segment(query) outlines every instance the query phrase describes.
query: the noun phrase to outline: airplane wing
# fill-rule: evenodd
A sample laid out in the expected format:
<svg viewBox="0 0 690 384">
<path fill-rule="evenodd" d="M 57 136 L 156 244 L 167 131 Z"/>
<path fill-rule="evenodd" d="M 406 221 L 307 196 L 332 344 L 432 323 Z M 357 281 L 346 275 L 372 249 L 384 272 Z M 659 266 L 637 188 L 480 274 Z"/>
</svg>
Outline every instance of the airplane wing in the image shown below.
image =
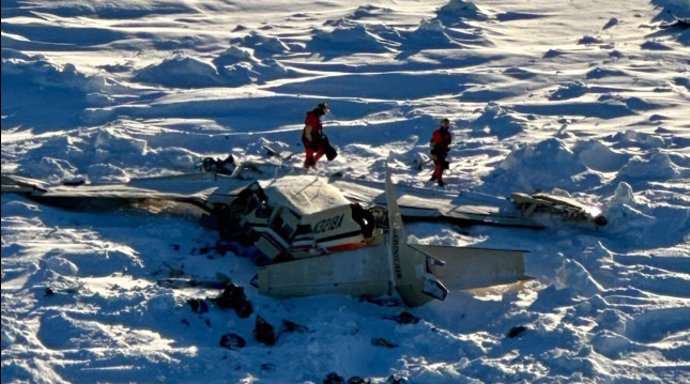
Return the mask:
<svg viewBox="0 0 690 384">
<path fill-rule="evenodd" d="M 127 183 L 84 184 L 71 186 L 67 185 L 48 187 L 41 181 L 13 175 L 2 175 L 2 193 L 8 192 L 22 194 L 34 200 L 66 206 L 82 207 L 87 205 L 91 207 L 100 204 L 106 205 L 120 202 L 124 203 L 147 200 L 160 200 L 192 203 L 203 208 L 210 208 L 215 204 L 224 204 L 228 205 L 243 191 L 256 182 L 238 179 L 227 176 L 208 173 L 194 173 L 181 175 L 134 179 Z"/>
<path fill-rule="evenodd" d="M 440 222 L 446 222 L 461 225 L 486 225 L 516 227 L 539 228 L 544 228 L 530 218 L 523 217 L 520 212 L 515 209 L 509 200 L 470 192 L 463 192 L 459 195 L 454 195 L 411 187 L 397 186 L 398 205 L 403 218 L 407 222 L 421 221 Z M 331 184 L 340 189 L 344 196 L 352 201 L 367 205 L 387 206 L 384 183 L 340 179 L 332 180 Z"/>
</svg>

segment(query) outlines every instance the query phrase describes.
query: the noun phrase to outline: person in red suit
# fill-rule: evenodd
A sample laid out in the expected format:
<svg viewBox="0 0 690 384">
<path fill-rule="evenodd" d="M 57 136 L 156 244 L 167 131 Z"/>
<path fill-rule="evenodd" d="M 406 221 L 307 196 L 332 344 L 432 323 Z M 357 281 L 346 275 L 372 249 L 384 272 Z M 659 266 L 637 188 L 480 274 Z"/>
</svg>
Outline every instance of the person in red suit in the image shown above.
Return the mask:
<svg viewBox="0 0 690 384">
<path fill-rule="evenodd" d="M 326 149 L 325 146 L 325 136 L 323 135 L 322 128 L 321 117 L 329 111 L 329 106 L 325 103 L 320 103 L 312 110 L 307 112 L 302 135 L 302 141 L 304 145 L 306 154 L 306 158 L 304 162 L 304 167 L 309 168 L 315 166 L 316 162 L 324 155 Z"/>
<path fill-rule="evenodd" d="M 452 140 L 452 136 L 449 130 L 450 123 L 449 119 L 445 118 L 441 120 L 439 128 L 433 132 L 430 143 L 431 151 L 431 158 L 434 162 L 435 168 L 431 181 L 437 181 L 439 186 L 443 187 L 445 183 L 442 179 L 443 170 L 450 168 L 446 158 L 450 149 L 450 145 Z"/>
</svg>

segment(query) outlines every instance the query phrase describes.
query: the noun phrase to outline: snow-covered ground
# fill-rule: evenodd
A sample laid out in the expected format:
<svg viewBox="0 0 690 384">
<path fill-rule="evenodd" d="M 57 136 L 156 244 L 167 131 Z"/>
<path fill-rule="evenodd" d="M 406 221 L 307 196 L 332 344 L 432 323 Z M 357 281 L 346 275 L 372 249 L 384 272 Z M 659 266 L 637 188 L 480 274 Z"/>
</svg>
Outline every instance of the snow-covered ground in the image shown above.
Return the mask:
<svg viewBox="0 0 690 384">
<path fill-rule="evenodd" d="M 219 235 L 190 218 L 123 212 L 75 212 L 44 206 L 10 194 L 2 197 L 2 382 L 206 382 L 285 383 L 360 378 L 374 382 L 443 383 L 456 382 L 537 382 L 690 383 L 690 29 L 672 17 L 690 17 L 689 0 L 567 1 L 563 0 L 337 1 L 2 0 L 2 170 L 56 183 L 78 179 L 94 182 L 115 182 L 137 177 L 189 172 L 205 156 L 260 159 L 262 139 L 287 152 L 301 152 L 299 136 L 305 112 L 324 100 L 332 106 L 324 129 L 341 154 L 334 162 L 319 164 L 315 172 L 382 181 L 387 160 L 398 184 L 429 188 L 430 168 L 419 172 L 408 165 L 420 153 L 427 153 L 430 134 L 443 116 L 451 119 L 454 138 L 445 192 L 456 194 L 469 191 L 496 196 L 540 190 L 568 194 L 601 207 L 610 224 L 599 230 L 556 221 L 542 231 L 475 227 L 465 232 L 439 224 L 408 224 L 409 241 L 448 244 L 467 243 L 529 250 L 526 260 L 530 282 L 473 293 L 452 291 L 447 300 L 412 309 L 381 306 L 341 296 L 278 300 L 262 296 L 248 283 L 257 270 L 250 260 L 214 248 Z M 161 287 L 156 280 L 176 273 L 212 281 L 220 271 L 244 289 L 255 310 L 247 319 L 212 305 L 206 313 L 193 312 L 186 299 L 203 298 L 218 292 Z M 272 347 L 256 341 L 252 334 L 257 314 L 279 329 L 285 319 L 305 327 L 281 335 Z M 218 345 L 222 336 L 232 332 L 247 341 L 243 348 L 228 349 Z M 407 310 L 422 320 L 402 325 L 388 318 Z M 525 330 L 514 338 L 507 334 L 521 325 Z M 299 167 L 301 155 L 288 160 Z"/>
</svg>

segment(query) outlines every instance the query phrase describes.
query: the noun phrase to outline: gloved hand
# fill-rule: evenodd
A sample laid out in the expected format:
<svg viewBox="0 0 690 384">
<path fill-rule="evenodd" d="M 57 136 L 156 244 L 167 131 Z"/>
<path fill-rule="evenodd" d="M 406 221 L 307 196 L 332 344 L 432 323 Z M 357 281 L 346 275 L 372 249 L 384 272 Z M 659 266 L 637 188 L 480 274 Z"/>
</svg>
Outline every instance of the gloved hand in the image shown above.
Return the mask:
<svg viewBox="0 0 690 384">
<path fill-rule="evenodd" d="M 447 156 L 448 152 L 449 152 L 450 148 L 446 149 L 437 147 L 433 147 L 430 154 L 443 157 Z"/>
<path fill-rule="evenodd" d="M 317 134 L 312 134 L 312 139 L 310 143 L 310 145 L 311 149 L 315 151 L 319 149 L 321 147 L 323 140 L 323 135 L 319 133 L 315 133 Z"/>
</svg>

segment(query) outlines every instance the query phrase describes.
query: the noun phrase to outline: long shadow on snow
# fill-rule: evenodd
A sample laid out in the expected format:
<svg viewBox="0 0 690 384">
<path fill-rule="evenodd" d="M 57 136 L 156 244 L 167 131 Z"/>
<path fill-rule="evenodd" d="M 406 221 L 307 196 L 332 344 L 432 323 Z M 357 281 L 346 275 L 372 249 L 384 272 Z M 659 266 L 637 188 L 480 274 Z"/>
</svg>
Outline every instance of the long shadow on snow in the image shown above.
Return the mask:
<svg viewBox="0 0 690 384">
<path fill-rule="evenodd" d="M 20 16 L 34 16 L 33 12 L 38 12 L 50 14 L 62 17 L 77 17 L 81 16 L 90 17 L 94 17 L 102 19 L 132 19 L 152 15 L 167 15 L 181 13 L 197 13 L 194 8 L 181 5 L 165 4 L 158 3 L 151 7 L 132 5 L 121 3 L 110 3 L 104 2 L 84 6 L 78 3 L 70 4 L 51 2 L 46 5 L 31 3 L 24 0 L 2 0 L 2 18 L 6 18 Z"/>
<path fill-rule="evenodd" d="M 356 97 L 389 100 L 407 100 L 438 96 L 445 94 L 457 94 L 467 89 L 467 83 L 476 83 L 482 81 L 473 75 L 465 74 L 454 74 L 434 73 L 428 74 L 406 73 L 378 73 L 376 74 L 351 74 L 339 76 L 327 76 L 301 82 L 297 82 L 275 87 L 273 91 L 282 93 L 322 95 L 326 97 Z"/>
<path fill-rule="evenodd" d="M 635 114 L 636 113 L 624 104 L 600 103 L 585 102 L 581 103 L 573 103 L 531 104 L 513 105 L 509 106 L 511 109 L 521 113 L 554 116 L 568 115 L 573 116 L 579 116 L 594 117 L 604 119 L 611 119 Z"/>
<path fill-rule="evenodd" d="M 10 75 L 3 74 L 1 87 L 3 96 L 1 103 L 1 108 L 3 116 L 2 123 L 2 129 L 11 128 L 19 125 L 34 128 L 36 133 L 40 133 L 54 129 L 72 127 L 80 124 L 82 113 L 87 106 L 86 94 L 81 90 L 47 86 L 43 87 L 29 81 Z"/>
<path fill-rule="evenodd" d="M 156 295 L 160 295 L 159 288 L 135 289 L 121 295 L 115 293 L 127 289 L 114 284 L 110 289 L 114 294 L 107 296 L 79 288 L 79 279 L 87 277 L 130 277 L 134 279 L 152 280 L 166 263 L 177 264 L 171 243 L 180 243 L 166 228 L 166 217 L 126 210 L 117 211 L 115 205 L 98 213 L 90 212 L 77 212 L 41 204 L 40 218 L 48 233 L 51 228 L 80 229 L 97 232 L 97 241 L 91 236 L 84 240 L 87 248 L 94 243 L 113 241 L 120 244 L 130 244 L 132 232 L 137 232 L 137 237 L 132 245 L 143 265 L 119 253 L 116 249 L 95 249 L 96 255 L 80 252 L 72 252 L 68 249 L 47 252 L 40 260 L 41 269 L 34 269 L 24 285 L 30 289 L 37 300 L 31 313 L 40 317 L 41 323 L 37 335 L 43 344 L 49 348 L 69 355 L 78 348 L 81 354 L 97 354 L 101 344 L 105 343 L 111 346 L 117 361 L 139 362 L 148 369 L 157 369 L 160 374 L 167 371 L 166 364 L 160 369 L 146 364 L 146 356 L 141 356 L 126 345 L 111 345 L 117 342 L 108 332 L 102 332 L 102 327 L 92 327 L 93 322 L 116 327 L 123 327 L 147 332 L 151 330 L 170 340 L 175 348 L 185 348 L 200 344 L 217 345 L 220 333 L 211 339 L 198 334 L 187 336 L 184 324 L 177 316 L 171 318 L 178 321 L 161 322 L 161 318 L 171 315 L 165 307 L 157 304 Z M 63 276 L 46 266 L 46 262 L 58 255 L 75 264 L 79 270 L 76 275 Z M 141 228 L 154 227 L 160 222 L 161 234 L 167 234 L 167 239 L 152 238 L 150 243 L 142 237 Z M 61 370 L 61 374 L 73 377 L 78 381 L 80 371 L 73 372 L 68 368 Z M 22 196 L 3 199 L 3 212 L 12 201 L 23 200 Z M 201 255 L 188 256 L 187 261 L 211 262 Z M 94 366 L 106 366 L 114 364 L 112 359 L 95 359 L 100 361 Z M 56 236 L 54 247 L 67 240 Z M 231 315 L 219 310 L 216 317 L 222 318 Z M 3 252 L 3 258 L 11 260 L 14 255 Z M 82 310 L 85 306 L 99 309 L 94 312 Z M 45 289 L 50 286 L 55 294 L 46 295 Z M 173 304 L 168 293 L 165 299 L 169 306 Z M 114 377 L 131 372 L 118 370 Z M 185 249 L 194 243 L 193 239 L 188 239 Z M 176 312 L 183 319 L 187 313 L 183 313 Z M 207 233 L 201 227 L 198 234 Z M 103 372 L 106 377 L 111 377 L 111 373 Z M 203 327 L 203 332 L 208 333 L 208 327 Z M 175 350 L 163 353 L 176 354 Z M 21 248 L 16 248 L 15 253 L 21 252 Z M 146 313 L 147 308 L 154 313 Z"/>
<path fill-rule="evenodd" d="M 187 100 L 162 103 L 151 102 L 149 106 L 143 109 L 140 105 L 115 107 L 106 111 L 99 111 L 88 118 L 93 123 L 101 124 L 121 118 L 145 118 L 149 119 L 160 118 L 204 118 L 213 119 L 224 125 L 229 127 L 227 134 L 260 134 L 264 131 L 274 131 L 276 127 L 295 124 L 301 129 L 307 112 L 313 109 L 317 103 L 325 101 L 331 105 L 332 114 L 326 117 L 335 116 L 339 119 L 355 119 L 391 108 L 391 104 L 386 102 L 370 102 L 351 100 L 330 100 L 326 98 L 277 95 L 278 96 L 234 99 L 200 100 Z"/>
<path fill-rule="evenodd" d="M 330 61 L 326 62 L 306 62 L 286 60 L 282 60 L 283 64 L 288 65 L 292 68 L 300 69 L 308 71 L 346 73 L 353 75 L 358 74 L 365 75 L 373 73 L 387 73 L 393 70 L 397 72 L 431 71 L 438 70 L 458 70 L 459 68 L 470 67 L 480 65 L 488 62 L 497 61 L 505 59 L 504 55 L 477 54 L 474 52 L 466 56 L 456 57 L 448 57 L 444 56 L 441 61 L 433 57 L 429 60 L 420 61 L 414 60 L 410 60 L 388 64 L 366 63 L 369 65 L 350 64 L 343 62 Z M 427 52 L 424 56 L 434 56 Z"/>
<path fill-rule="evenodd" d="M 114 41 L 121 40 L 129 36 L 125 33 L 112 30 L 97 28 L 82 28 L 60 27 L 41 25 L 3 23 L 2 28 L 3 32 L 17 34 L 22 36 L 35 43 L 52 44 L 60 45 L 61 50 L 65 48 L 65 45 L 72 45 L 81 47 L 85 47 L 110 43 Z"/>
</svg>

